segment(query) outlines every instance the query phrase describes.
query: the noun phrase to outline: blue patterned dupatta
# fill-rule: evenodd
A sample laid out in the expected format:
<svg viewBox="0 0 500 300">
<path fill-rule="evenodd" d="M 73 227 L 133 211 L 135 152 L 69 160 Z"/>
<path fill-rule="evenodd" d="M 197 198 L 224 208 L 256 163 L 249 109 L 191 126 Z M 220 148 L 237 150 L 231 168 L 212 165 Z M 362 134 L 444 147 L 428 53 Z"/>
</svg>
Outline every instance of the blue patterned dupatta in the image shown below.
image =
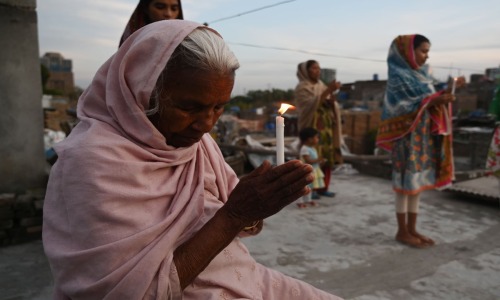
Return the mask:
<svg viewBox="0 0 500 300">
<path fill-rule="evenodd" d="M 396 191 L 407 194 L 415 194 L 423 190 L 450 185 L 453 179 L 453 165 L 451 125 L 451 105 L 429 105 L 432 101 L 443 92 L 435 92 L 427 65 L 420 67 L 416 64 L 413 46 L 414 35 L 400 35 L 392 43 L 389 51 L 388 60 L 389 74 L 383 108 L 382 121 L 379 128 L 376 142 L 377 146 L 391 152 L 396 144 L 404 139 L 409 151 L 399 159 L 403 160 L 400 164 L 408 168 L 408 161 L 412 168 L 405 170 L 400 170 L 402 174 L 394 174 L 398 179 L 398 183 L 393 185 Z M 437 135 L 443 136 L 442 141 L 422 144 L 422 140 L 430 140 Z M 429 164 L 428 160 L 434 162 Z"/>
</svg>

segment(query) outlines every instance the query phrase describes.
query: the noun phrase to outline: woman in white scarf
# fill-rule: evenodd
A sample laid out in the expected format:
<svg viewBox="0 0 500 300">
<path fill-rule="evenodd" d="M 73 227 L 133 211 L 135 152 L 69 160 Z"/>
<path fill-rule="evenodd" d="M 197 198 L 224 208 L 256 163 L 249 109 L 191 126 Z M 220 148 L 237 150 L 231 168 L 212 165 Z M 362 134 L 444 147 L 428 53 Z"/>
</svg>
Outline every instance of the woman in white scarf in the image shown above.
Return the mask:
<svg viewBox="0 0 500 300">
<path fill-rule="evenodd" d="M 317 191 L 321 195 L 333 197 L 334 193 L 328 191 L 332 169 L 334 165 L 342 164 L 343 160 L 341 152 L 342 138 L 342 128 L 340 108 L 337 102 L 335 93 L 341 86 L 340 82 L 332 81 L 327 87 L 320 79 L 320 67 L 318 62 L 314 60 L 309 60 L 298 65 L 297 74 L 299 81 L 295 89 L 295 96 L 297 109 L 299 114 L 298 121 L 299 131 L 307 127 L 315 128 L 320 134 L 320 141 L 317 149 L 319 157 L 325 158 L 328 161 L 322 166 L 322 170 L 325 175 L 325 188 Z"/>
</svg>

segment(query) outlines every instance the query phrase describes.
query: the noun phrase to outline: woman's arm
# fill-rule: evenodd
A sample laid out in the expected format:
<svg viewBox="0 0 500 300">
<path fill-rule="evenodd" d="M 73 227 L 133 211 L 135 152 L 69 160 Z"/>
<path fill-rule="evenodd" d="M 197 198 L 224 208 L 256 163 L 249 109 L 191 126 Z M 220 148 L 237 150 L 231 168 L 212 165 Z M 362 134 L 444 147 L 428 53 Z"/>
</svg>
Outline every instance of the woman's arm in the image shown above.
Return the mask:
<svg viewBox="0 0 500 300">
<path fill-rule="evenodd" d="M 332 100 L 330 101 L 335 101 L 336 97 L 331 93 L 333 93 L 339 89 L 341 85 L 341 83 L 337 81 L 332 81 L 323 92 L 320 97 L 320 101 L 322 102 L 328 99 Z"/>
<path fill-rule="evenodd" d="M 248 175 L 242 178 L 230 195 L 228 200 L 205 225 L 188 240 L 174 251 L 174 260 L 182 290 L 186 287 L 201 273 L 217 254 L 223 250 L 245 227 L 250 226 L 257 220 L 262 220 L 278 212 L 284 207 L 309 192 L 307 185 L 313 181 L 312 167 L 299 161 L 295 160 L 273 168 L 266 160 L 261 166 Z"/>
<path fill-rule="evenodd" d="M 455 96 L 450 93 L 446 91 L 445 91 L 430 101 L 428 105 L 431 107 L 435 106 L 444 105 L 454 101 L 455 100 Z"/>
<path fill-rule="evenodd" d="M 243 221 L 232 217 L 224 205 L 207 223 L 186 242 L 177 248 L 174 252 L 174 262 L 176 266 L 182 290 L 184 290 L 206 267 L 215 257 L 219 253 L 241 232 L 246 225 Z"/>
<path fill-rule="evenodd" d="M 322 158 L 313 159 L 309 156 L 311 155 L 302 155 L 302 157 L 303 161 L 309 164 L 318 163 L 323 163 L 325 160 Z"/>
</svg>

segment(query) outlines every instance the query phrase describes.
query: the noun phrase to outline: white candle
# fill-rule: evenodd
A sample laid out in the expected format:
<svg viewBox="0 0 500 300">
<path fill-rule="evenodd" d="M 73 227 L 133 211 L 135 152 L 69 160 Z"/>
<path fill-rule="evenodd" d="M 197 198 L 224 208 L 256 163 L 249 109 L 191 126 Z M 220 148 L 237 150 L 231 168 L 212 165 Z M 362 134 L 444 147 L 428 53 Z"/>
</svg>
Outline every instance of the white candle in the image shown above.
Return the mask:
<svg viewBox="0 0 500 300">
<path fill-rule="evenodd" d="M 457 78 L 453 78 L 453 81 L 451 93 L 453 95 L 455 94 L 456 84 Z"/>
<path fill-rule="evenodd" d="M 276 118 L 276 151 L 277 165 L 280 165 L 284 163 L 284 119 L 282 116 L 278 115 Z"/>
<path fill-rule="evenodd" d="M 279 115 L 276 118 L 276 151 L 277 165 L 279 165 L 283 164 L 285 160 L 284 153 L 284 127 L 285 127 L 284 123 L 284 119 L 282 116 L 287 110 L 289 108 L 294 108 L 293 106 L 285 103 L 282 103 L 279 110 L 278 111 Z"/>
</svg>

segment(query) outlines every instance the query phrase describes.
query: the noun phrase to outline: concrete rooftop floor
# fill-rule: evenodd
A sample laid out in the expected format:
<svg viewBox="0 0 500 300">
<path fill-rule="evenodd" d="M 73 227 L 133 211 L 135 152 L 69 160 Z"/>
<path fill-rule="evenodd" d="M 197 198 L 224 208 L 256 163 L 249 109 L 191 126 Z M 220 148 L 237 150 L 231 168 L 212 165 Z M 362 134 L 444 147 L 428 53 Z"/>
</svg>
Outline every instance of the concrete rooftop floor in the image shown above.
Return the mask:
<svg viewBox="0 0 500 300">
<path fill-rule="evenodd" d="M 243 240 L 254 257 L 263 264 L 346 299 L 369 300 L 398 299 L 465 299 L 477 300 L 500 299 L 500 203 L 486 202 L 459 194 L 446 192 L 430 191 L 422 193 L 418 227 L 421 232 L 433 238 L 437 243 L 434 247 L 423 249 L 410 248 L 394 241 L 396 226 L 394 211 L 394 197 L 389 180 L 358 174 L 344 174 L 334 174 L 332 188 L 338 195 L 334 198 L 321 198 L 319 207 L 299 209 L 293 204 L 266 221 L 264 230 L 257 236 Z M 52 283 L 50 271 L 44 255 L 41 240 L 24 244 L 0 248 L 0 298 L 8 300 L 34 299 L 39 300 L 51 299 Z"/>
</svg>

